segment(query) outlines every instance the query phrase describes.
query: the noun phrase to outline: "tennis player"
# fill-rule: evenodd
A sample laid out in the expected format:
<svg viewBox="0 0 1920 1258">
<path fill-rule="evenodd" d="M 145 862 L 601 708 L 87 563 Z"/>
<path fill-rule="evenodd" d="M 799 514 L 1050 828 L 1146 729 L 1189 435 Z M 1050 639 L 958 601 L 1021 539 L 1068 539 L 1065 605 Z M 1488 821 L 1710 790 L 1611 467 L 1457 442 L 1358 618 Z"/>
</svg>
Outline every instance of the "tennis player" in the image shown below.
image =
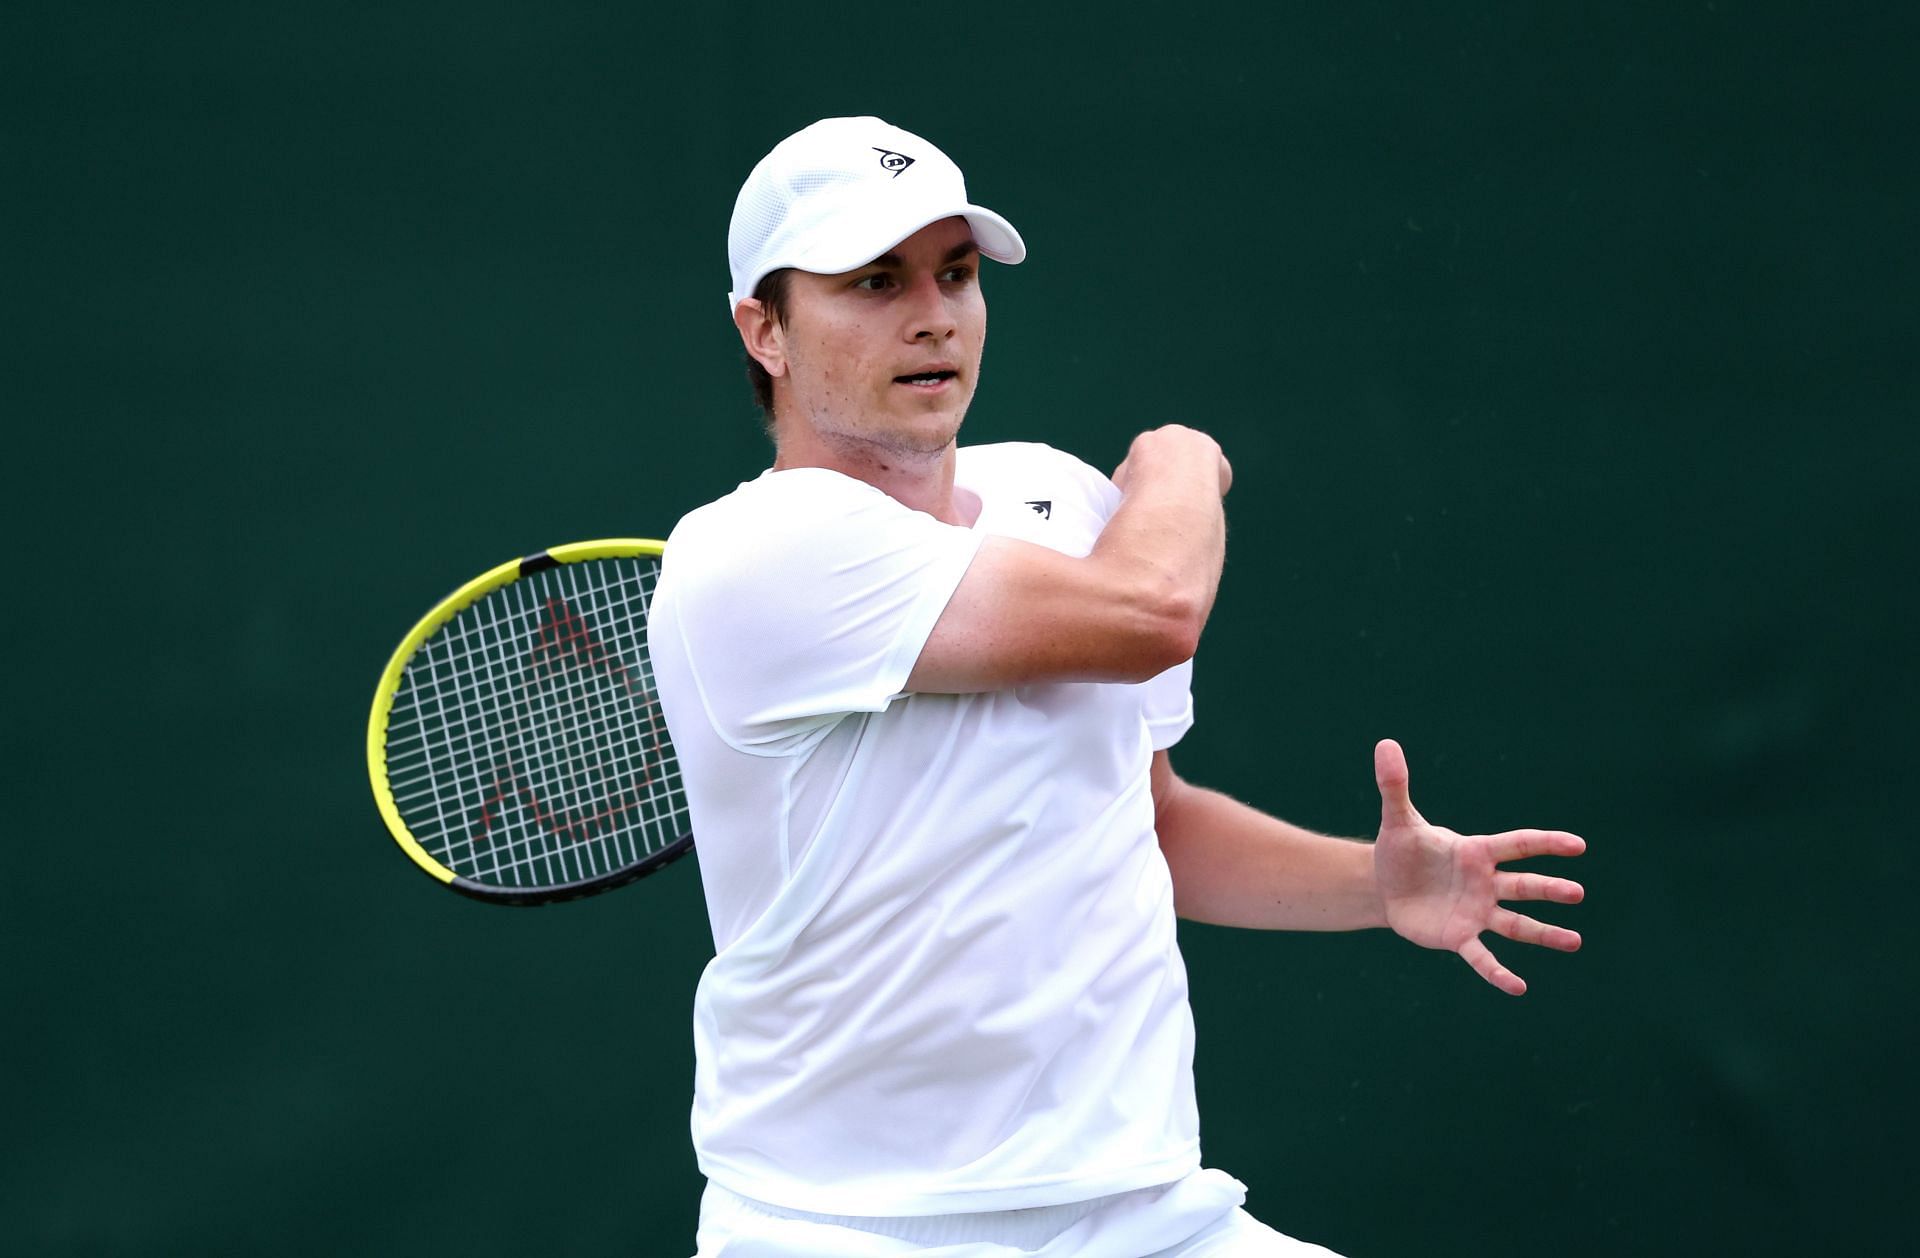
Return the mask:
<svg viewBox="0 0 1920 1258">
<path fill-rule="evenodd" d="M 1193 722 L 1189 664 L 1212 605 L 1224 557 L 1228 463 L 1210 437 L 1178 425 L 1141 433 L 1111 478 L 1043 444 L 958 447 L 956 437 L 979 380 L 986 326 L 981 259 L 1020 263 L 1026 247 L 1007 219 L 970 201 L 959 169 L 928 141 L 871 117 L 817 122 L 777 145 L 746 178 L 730 225 L 731 309 L 776 449 L 772 468 L 682 520 L 672 534 L 651 615 L 650 644 L 664 710 L 683 768 L 716 950 L 696 994 L 694 1142 L 707 1183 L 698 1237 L 699 1256 L 1160 1258 L 1327 1253 L 1254 1220 L 1238 1180 L 1202 1165 L 1192 1069 L 1194 1035 L 1175 917 L 1265 929 L 1391 928 L 1418 945 L 1454 950 L 1500 990 L 1525 990 L 1480 940 L 1483 933 L 1570 951 L 1579 936 L 1501 907 L 1501 900 L 1578 901 L 1576 882 L 1498 868 L 1516 857 L 1578 854 L 1580 838 L 1546 830 L 1468 837 L 1426 823 L 1411 803 L 1401 748 L 1384 740 L 1373 753 L 1383 820 L 1373 843 L 1318 836 L 1180 778 L 1168 753 Z"/>
</svg>

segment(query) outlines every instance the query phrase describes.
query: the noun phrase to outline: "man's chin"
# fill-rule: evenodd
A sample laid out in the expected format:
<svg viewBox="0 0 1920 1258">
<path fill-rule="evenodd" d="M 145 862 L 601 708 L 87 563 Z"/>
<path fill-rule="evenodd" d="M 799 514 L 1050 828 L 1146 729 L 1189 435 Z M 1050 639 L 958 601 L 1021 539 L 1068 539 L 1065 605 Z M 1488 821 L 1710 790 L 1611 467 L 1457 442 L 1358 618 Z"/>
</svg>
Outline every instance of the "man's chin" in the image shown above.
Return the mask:
<svg viewBox="0 0 1920 1258">
<path fill-rule="evenodd" d="M 903 453 L 930 455 L 942 453 L 953 444 L 962 425 L 965 413 L 938 412 L 913 416 L 907 423 L 888 435 L 887 444 Z"/>
<path fill-rule="evenodd" d="M 939 431 L 921 431 L 899 434 L 888 440 L 883 440 L 880 444 L 900 456 L 931 459 L 943 454 L 956 442 L 958 429 L 957 425 L 946 427 Z"/>
<path fill-rule="evenodd" d="M 856 433 L 829 431 L 821 434 L 829 444 L 847 453 L 870 457 L 876 454 L 905 462 L 917 463 L 935 461 L 952 447 L 957 435 L 958 424 L 945 423 L 938 426 L 921 425 L 903 426 L 880 432 L 870 431 Z"/>
</svg>

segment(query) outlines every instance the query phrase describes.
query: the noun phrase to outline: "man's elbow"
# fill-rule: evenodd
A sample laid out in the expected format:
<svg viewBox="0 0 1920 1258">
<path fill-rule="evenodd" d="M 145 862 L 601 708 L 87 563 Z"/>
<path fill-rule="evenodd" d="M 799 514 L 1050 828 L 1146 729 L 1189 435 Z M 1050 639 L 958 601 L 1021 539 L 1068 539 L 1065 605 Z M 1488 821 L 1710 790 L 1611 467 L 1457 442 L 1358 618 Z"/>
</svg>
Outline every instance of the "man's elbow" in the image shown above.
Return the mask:
<svg viewBox="0 0 1920 1258">
<path fill-rule="evenodd" d="M 1149 614 L 1141 622 L 1136 647 L 1138 680 L 1145 680 L 1187 661 L 1196 653 L 1208 610 L 1204 602 L 1189 592 L 1165 593 L 1154 600 Z"/>
<path fill-rule="evenodd" d="M 1182 618 L 1165 625 L 1157 635 L 1150 652 L 1152 657 L 1148 677 L 1156 676 L 1193 658 L 1198 648 L 1203 622 L 1196 618 Z"/>
</svg>

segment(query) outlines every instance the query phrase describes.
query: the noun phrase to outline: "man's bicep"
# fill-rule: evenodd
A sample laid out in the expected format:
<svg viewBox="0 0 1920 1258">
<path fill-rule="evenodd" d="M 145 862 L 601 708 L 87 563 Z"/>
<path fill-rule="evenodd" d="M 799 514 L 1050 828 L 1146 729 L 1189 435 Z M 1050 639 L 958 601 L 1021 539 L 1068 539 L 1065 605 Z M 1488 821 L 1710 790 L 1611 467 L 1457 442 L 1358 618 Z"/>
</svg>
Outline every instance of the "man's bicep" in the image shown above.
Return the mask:
<svg viewBox="0 0 1920 1258">
<path fill-rule="evenodd" d="M 1154 575 L 1093 555 L 1075 558 L 1033 543 L 998 536 L 985 538 L 922 648 L 906 685 L 911 692 L 969 693 L 1047 681 L 1139 682 L 1191 656 L 1194 646 L 1191 618 Z"/>
</svg>

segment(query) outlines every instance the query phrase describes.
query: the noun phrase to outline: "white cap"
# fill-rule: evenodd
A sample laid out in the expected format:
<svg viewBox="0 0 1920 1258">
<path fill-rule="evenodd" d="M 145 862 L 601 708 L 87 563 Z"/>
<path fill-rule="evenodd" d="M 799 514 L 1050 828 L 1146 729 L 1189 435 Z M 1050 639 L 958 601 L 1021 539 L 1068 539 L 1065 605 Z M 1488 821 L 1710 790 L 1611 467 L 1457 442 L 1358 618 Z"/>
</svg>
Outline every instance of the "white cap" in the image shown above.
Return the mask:
<svg viewBox="0 0 1920 1258">
<path fill-rule="evenodd" d="M 755 166 L 740 190 L 730 225 L 728 247 L 733 287 L 728 299 L 730 310 L 752 294 L 766 274 L 789 267 L 820 274 L 838 274 L 860 268 L 930 223 L 954 216 L 965 216 L 982 255 L 1010 265 L 1022 261 L 1027 251 L 1019 234 L 1002 216 L 969 202 L 960 168 L 930 142 L 874 117 L 825 119 L 784 139 Z"/>
</svg>

